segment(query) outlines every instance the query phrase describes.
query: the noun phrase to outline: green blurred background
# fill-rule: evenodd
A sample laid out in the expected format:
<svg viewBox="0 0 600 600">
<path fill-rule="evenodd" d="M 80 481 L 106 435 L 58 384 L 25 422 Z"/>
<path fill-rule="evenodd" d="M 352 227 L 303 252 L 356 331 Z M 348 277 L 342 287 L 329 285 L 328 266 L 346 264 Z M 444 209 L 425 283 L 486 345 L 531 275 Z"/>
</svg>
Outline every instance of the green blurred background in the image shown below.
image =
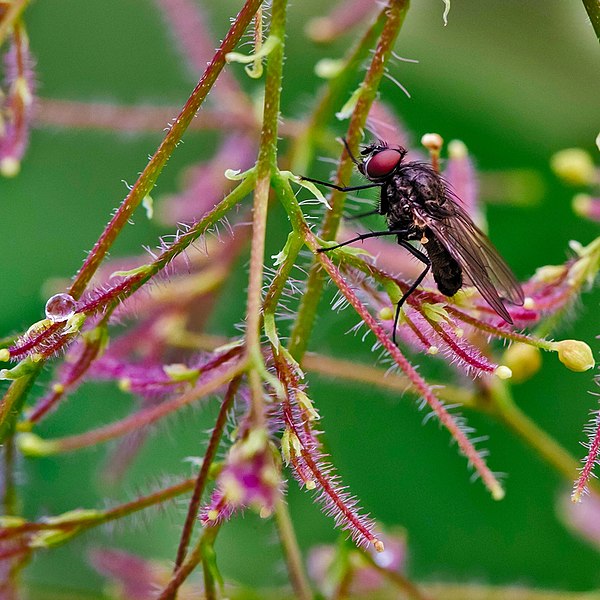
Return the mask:
<svg viewBox="0 0 600 600">
<path fill-rule="evenodd" d="M 539 172 L 545 188 L 538 204 L 526 207 L 490 206 L 490 235 L 518 276 L 526 279 L 538 266 L 563 262 L 571 238 L 588 244 L 598 233 L 598 226 L 575 217 L 569 205 L 574 191 L 561 184 L 548 169 L 549 156 L 561 148 L 579 146 L 594 152 L 594 140 L 600 128 L 600 60 L 598 43 L 580 2 L 454 1 L 447 28 L 442 23 L 443 3 L 434 0 L 413 3 L 397 46 L 399 55 L 419 60 L 419 64 L 396 63 L 390 70 L 412 93 L 409 100 L 388 80 L 380 94 L 418 139 L 424 132 L 437 131 L 447 140 L 459 137 L 467 144 L 483 172 L 529 169 Z M 467 467 L 444 431 L 423 421 L 411 398 L 311 376 L 311 394 L 322 415 L 328 449 L 343 479 L 367 510 L 386 526 L 402 525 L 408 531 L 411 575 L 420 580 L 472 581 L 578 590 L 600 587 L 598 552 L 568 533 L 556 516 L 556 504 L 569 486 L 516 437 L 484 415 L 467 414 L 479 434 L 489 435 L 490 466 L 506 473 L 507 499 L 495 503 L 480 483 L 470 483 Z M 19 177 L 1 182 L 2 210 L 0 233 L 4 249 L 0 298 L 0 332 L 19 331 L 43 316 L 42 286 L 50 278 L 72 276 L 127 190 L 122 180 L 132 184 L 161 139 L 161 134 L 140 136 L 36 129 Z M 193 84 L 151 0 L 107 0 L 97 3 L 72 0 L 49 0 L 32 4 L 25 17 L 38 66 L 39 94 L 44 97 L 129 104 L 184 104 Z M 21 463 L 24 510 L 29 518 L 102 504 L 108 495 L 116 504 L 152 487 L 165 476 L 191 473 L 183 457 L 201 454 L 217 403 L 172 419 L 149 440 L 120 488 L 105 490 L 96 475 L 108 448 Z M 87 565 L 86 552 L 93 547 L 116 547 L 172 561 L 185 508 L 183 502 L 162 512 L 150 511 L 111 530 L 93 531 L 65 547 L 37 556 L 26 573 L 30 582 L 59 589 L 99 590 L 103 581 Z M 537 377 L 514 389 L 519 404 L 536 422 L 579 458 L 582 429 L 596 403 L 592 373 L 573 374 L 548 355 Z M 282 114 L 296 119 L 308 113 L 320 83 L 312 72 L 317 59 L 342 55 L 354 40 L 353 33 L 326 48 L 306 41 L 302 26 L 323 7 L 323 2 L 305 0 L 291 4 Z M 250 514 L 223 528 L 217 548 L 225 575 L 249 584 L 282 583 L 285 577 L 272 525 Z M 132 402 L 109 386 L 86 386 L 44 424 L 39 433 L 54 437 L 124 416 Z M 355 320 L 352 315 L 331 313 L 325 304 L 311 348 L 371 363 L 370 344 L 343 334 Z M 290 481 L 289 502 L 303 548 L 337 540 L 338 534 L 309 497 Z M 175 191 L 180 168 L 212 155 L 216 136 L 192 132 L 176 153 L 159 181 L 155 197 Z M 598 292 L 585 295 L 572 320 L 556 336 L 585 339 L 598 354 Z M 142 244 L 153 245 L 162 230 L 140 213 L 114 249 L 113 257 L 138 252 Z M 240 3 L 224 0 L 215 8 L 206 1 L 218 41 Z M 238 305 L 230 301 L 219 316 L 225 322 L 242 318 L 245 279 L 232 277 L 229 298 L 240 298 Z M 285 217 L 275 208 L 268 254 L 276 253 L 286 235 Z M 259 83 L 244 81 L 247 90 L 258 90 Z M 417 359 L 425 373 L 428 359 Z"/>
</svg>

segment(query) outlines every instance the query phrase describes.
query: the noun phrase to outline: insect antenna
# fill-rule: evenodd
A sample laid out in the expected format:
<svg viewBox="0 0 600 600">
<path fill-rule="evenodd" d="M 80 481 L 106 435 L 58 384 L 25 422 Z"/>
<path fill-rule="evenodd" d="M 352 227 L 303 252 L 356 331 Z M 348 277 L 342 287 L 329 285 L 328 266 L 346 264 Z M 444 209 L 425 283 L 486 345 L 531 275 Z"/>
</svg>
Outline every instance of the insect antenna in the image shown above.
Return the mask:
<svg viewBox="0 0 600 600">
<path fill-rule="evenodd" d="M 345 137 L 340 137 L 342 138 L 338 138 L 343 144 L 349 156 L 354 164 L 358 167 L 362 166 L 362 161 L 360 161 L 356 158 L 351 150 L 347 141 Z"/>
</svg>

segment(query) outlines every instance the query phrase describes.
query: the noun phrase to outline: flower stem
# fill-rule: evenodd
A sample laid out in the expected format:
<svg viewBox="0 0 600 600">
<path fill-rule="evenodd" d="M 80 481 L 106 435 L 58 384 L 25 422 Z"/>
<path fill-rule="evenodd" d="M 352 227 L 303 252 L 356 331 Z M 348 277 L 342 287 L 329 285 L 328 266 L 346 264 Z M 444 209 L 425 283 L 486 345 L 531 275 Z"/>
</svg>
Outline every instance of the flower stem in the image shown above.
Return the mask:
<svg viewBox="0 0 600 600">
<path fill-rule="evenodd" d="M 7 515 L 18 515 L 17 508 L 18 504 L 17 489 L 15 485 L 15 450 L 14 437 L 11 436 L 4 442 L 2 456 L 3 465 L 2 498 L 2 514 Z"/>
<path fill-rule="evenodd" d="M 383 28 L 386 18 L 385 11 L 382 11 L 376 20 L 349 53 L 342 68 L 336 76 L 328 81 L 305 129 L 296 136 L 291 148 L 291 163 L 293 172 L 304 173 L 312 161 L 315 146 L 333 116 L 343 102 L 344 96 L 356 78 L 356 73 L 361 69 L 361 65 L 368 55 L 369 51 L 377 41 L 377 37 Z"/>
<path fill-rule="evenodd" d="M 254 187 L 255 175 L 251 169 L 246 175 L 241 183 L 217 205 L 200 220 L 184 233 L 178 236 L 177 241 L 174 242 L 153 261 L 115 286 L 100 294 L 81 306 L 79 312 L 84 312 L 89 315 L 106 309 L 109 305 L 114 304 L 113 309 L 121 302 L 130 296 L 154 276 L 161 271 L 211 227 L 224 217 L 231 208 L 240 202 Z"/>
<path fill-rule="evenodd" d="M 29 2 L 29 0 L 13 0 L 0 20 L 0 46 L 5 41 L 6 37 L 22 14 Z"/>
<path fill-rule="evenodd" d="M 203 459 L 201 468 L 195 483 L 194 490 L 190 502 L 177 553 L 174 569 L 176 571 L 181 565 L 185 557 L 194 525 L 197 519 L 197 515 L 202 495 L 207 483 L 208 479 L 209 470 L 213 462 L 226 424 L 227 416 L 233 404 L 236 392 L 240 383 L 240 378 L 238 377 L 231 382 L 224 397 L 220 410 Z"/>
<path fill-rule="evenodd" d="M 512 430 L 528 444 L 548 463 L 571 484 L 577 477 L 580 463 L 556 441 L 524 414 L 514 402 L 507 386 L 497 382 L 490 396 L 495 414 Z M 590 479 L 590 486 L 595 492 L 600 493 L 600 485 L 596 479 Z"/>
<path fill-rule="evenodd" d="M 5 540 L 21 536 L 25 534 L 45 531 L 52 532 L 58 531 L 71 532 L 71 537 L 79 534 L 89 529 L 130 515 L 139 511 L 172 499 L 192 490 L 195 482 L 193 477 L 181 482 L 105 511 L 76 511 L 54 518 L 46 517 L 38 522 L 27 522 L 10 527 L 0 527 L 0 540 Z M 67 540 L 66 536 L 63 541 Z"/>
<path fill-rule="evenodd" d="M 325 377 L 340 378 L 349 382 L 353 381 L 371 386 L 375 386 L 402 394 L 415 392 L 411 381 L 406 375 L 394 373 L 387 373 L 382 369 L 368 365 L 308 352 L 303 359 L 303 366 L 308 371 L 320 374 Z M 464 406 L 474 407 L 475 401 L 473 391 L 445 384 L 437 389 L 437 395 L 441 400 L 453 404 L 458 403 Z"/>
<path fill-rule="evenodd" d="M 271 178 L 277 168 L 277 140 L 283 65 L 286 12 L 286 0 L 274 0 L 272 7 L 272 14 L 269 35 L 278 41 L 270 53 L 267 60 L 263 120 L 258 160 L 256 167 L 257 176 L 254 200 L 249 282 L 248 287 L 246 345 L 250 367 L 249 378 L 251 391 L 253 420 L 257 426 L 264 424 L 263 393 L 261 372 L 263 363 L 260 340 L 261 334 L 263 271 L 267 216 Z"/>
<path fill-rule="evenodd" d="M 478 473 L 494 499 L 501 500 L 504 496 L 504 490 L 499 482 L 456 421 L 433 392 L 430 386 L 423 379 L 391 340 L 381 326 L 373 317 L 344 280 L 341 274 L 330 259 L 323 253 L 319 253 L 318 259 L 340 291 L 346 298 L 394 361 L 409 378 L 415 390 L 427 403 L 436 415 L 440 422 L 449 432 L 456 441 L 461 451 Z M 315 251 L 317 246 L 316 240 L 311 233 L 307 232 L 308 244 Z"/>
<path fill-rule="evenodd" d="M 17 419 L 21 413 L 26 397 L 42 367 L 41 361 L 32 372 L 24 376 L 13 381 L 0 402 L 0 443 L 3 443 L 14 431 Z"/>
<path fill-rule="evenodd" d="M 220 530 L 220 525 L 215 525 L 205 528 L 204 532 L 200 539 L 201 552 L 204 581 L 204 592 L 206 600 L 218 600 L 216 584 L 220 579 L 216 565 L 216 554 L 214 549 L 214 545 L 217 536 Z"/>
<path fill-rule="evenodd" d="M 171 600 L 174 596 L 179 588 L 191 573 L 204 558 L 203 554 L 206 550 L 208 544 L 205 538 L 208 534 L 212 544 L 220 526 L 217 525 L 206 529 L 204 534 L 201 536 L 187 556 L 186 560 L 182 564 L 173 575 L 170 581 L 157 599 L 158 600 Z M 210 590 L 206 590 L 208 599 L 208 594 L 214 591 L 211 585 L 212 580 L 206 581 L 206 568 L 205 570 L 205 584 L 209 584 Z"/>
<path fill-rule="evenodd" d="M 244 361 L 238 361 L 230 367 L 214 377 L 204 384 L 180 396 L 153 407 L 142 410 L 118 422 L 82 434 L 51 440 L 45 440 L 43 445 L 52 446 L 55 453 L 68 452 L 95 445 L 111 440 L 154 423 L 175 411 L 201 398 L 213 393 L 222 386 L 238 376 L 245 366 Z"/>
<path fill-rule="evenodd" d="M 279 498 L 275 507 L 275 517 L 279 538 L 283 547 L 288 571 L 292 586 L 299 600 L 309 600 L 313 597 L 311 591 L 303 566 L 299 547 L 288 508 L 283 498 Z"/>
</svg>

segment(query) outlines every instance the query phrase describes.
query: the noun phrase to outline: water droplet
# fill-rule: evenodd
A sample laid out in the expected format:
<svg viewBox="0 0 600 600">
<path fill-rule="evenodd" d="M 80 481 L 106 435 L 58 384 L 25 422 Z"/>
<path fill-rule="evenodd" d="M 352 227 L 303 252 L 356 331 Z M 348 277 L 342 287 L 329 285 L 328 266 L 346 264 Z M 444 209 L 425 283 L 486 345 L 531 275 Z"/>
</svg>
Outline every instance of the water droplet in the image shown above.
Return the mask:
<svg viewBox="0 0 600 600">
<path fill-rule="evenodd" d="M 65 293 L 59 293 L 51 297 L 47 302 L 45 308 L 46 318 L 54 322 L 62 322 L 68 320 L 75 312 L 77 308 L 77 302 L 73 297 Z"/>
</svg>

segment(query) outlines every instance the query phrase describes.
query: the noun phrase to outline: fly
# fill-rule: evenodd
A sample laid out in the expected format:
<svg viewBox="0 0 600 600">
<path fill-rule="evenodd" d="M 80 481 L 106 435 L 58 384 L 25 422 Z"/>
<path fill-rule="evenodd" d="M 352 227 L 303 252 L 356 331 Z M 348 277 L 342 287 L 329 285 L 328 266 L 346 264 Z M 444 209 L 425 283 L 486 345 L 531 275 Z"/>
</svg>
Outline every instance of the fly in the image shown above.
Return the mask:
<svg viewBox="0 0 600 600">
<path fill-rule="evenodd" d="M 344 138 L 346 150 L 359 171 L 370 183 L 365 185 L 344 187 L 306 177 L 302 178 L 344 192 L 379 187 L 381 191 L 377 208 L 360 216 L 379 214 L 386 217 L 388 229 L 363 234 L 331 247 L 318 249 L 318 252 L 326 252 L 368 238 L 395 235 L 398 243 L 426 266 L 400 299 L 396 307 L 392 337 L 395 344 L 400 309 L 409 296 L 415 291 L 430 270 L 440 292 L 451 298 L 464 284 L 463 274 L 467 276 L 493 310 L 509 324 L 513 322 L 504 302 L 522 306 L 525 295 L 510 269 L 485 234 L 477 227 L 439 173 L 430 164 L 419 162 L 403 162 L 407 152 L 402 146 L 390 146 L 382 141 L 370 144 L 361 150 L 362 161 L 355 158 Z M 410 241 L 421 242 L 424 252 L 413 246 Z"/>
</svg>

